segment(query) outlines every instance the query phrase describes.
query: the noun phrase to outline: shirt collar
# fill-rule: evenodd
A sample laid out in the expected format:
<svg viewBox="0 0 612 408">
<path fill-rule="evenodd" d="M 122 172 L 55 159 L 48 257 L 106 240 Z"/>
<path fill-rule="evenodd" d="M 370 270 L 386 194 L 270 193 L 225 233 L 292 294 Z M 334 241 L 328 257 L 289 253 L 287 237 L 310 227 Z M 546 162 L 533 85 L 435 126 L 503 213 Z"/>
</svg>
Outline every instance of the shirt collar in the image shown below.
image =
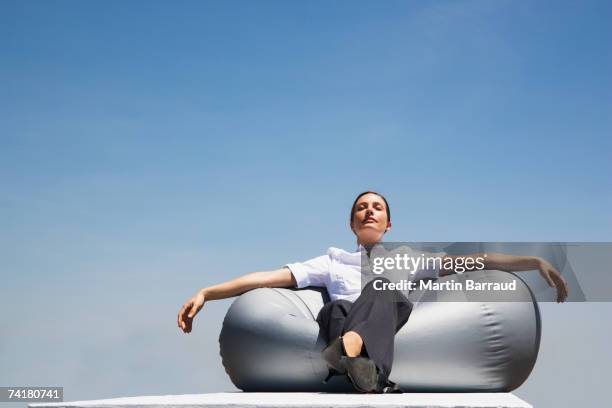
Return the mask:
<svg viewBox="0 0 612 408">
<path fill-rule="evenodd" d="M 362 253 L 364 252 L 367 254 L 366 248 L 362 245 L 361 244 L 357 244 L 355 251 L 356 252 Z M 382 244 L 383 241 L 379 241 L 376 245 L 375 243 L 373 250 L 374 249 L 378 248 L 380 250 L 382 247 L 383 251 L 385 247 Z M 381 246 L 378 246 L 379 245 Z"/>
</svg>

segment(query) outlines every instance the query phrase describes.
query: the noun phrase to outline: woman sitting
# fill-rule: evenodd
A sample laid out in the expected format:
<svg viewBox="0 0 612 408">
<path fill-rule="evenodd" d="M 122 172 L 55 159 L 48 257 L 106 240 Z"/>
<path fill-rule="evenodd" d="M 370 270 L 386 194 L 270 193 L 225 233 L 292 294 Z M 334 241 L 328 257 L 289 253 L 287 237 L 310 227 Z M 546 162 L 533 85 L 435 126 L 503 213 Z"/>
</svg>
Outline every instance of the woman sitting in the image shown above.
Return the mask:
<svg viewBox="0 0 612 408">
<path fill-rule="evenodd" d="M 352 252 L 331 248 L 327 254 L 299 263 L 291 263 L 275 271 L 251 273 L 224 283 L 201 289 L 183 305 L 178 314 L 177 325 L 185 333 L 191 333 L 194 318 L 207 301 L 228 298 L 260 287 L 303 288 L 309 286 L 326 287 L 331 300 L 322 308 L 317 317 L 322 336 L 326 339 L 328 345 L 322 352 L 330 370 L 330 375 L 347 375 L 357 391 L 364 392 L 400 392 L 399 388 L 389 380 L 393 362 L 394 336 L 408 320 L 412 311 L 412 304 L 401 292 L 394 290 L 376 290 L 374 280 L 362 287 L 362 251 L 370 257 L 372 248 L 381 241 L 384 234 L 391 229 L 391 216 L 387 200 L 379 193 L 368 191 L 358 195 L 350 210 L 350 227 L 357 239 L 357 250 Z M 484 259 L 483 269 L 493 269 L 505 271 L 521 271 L 538 270 L 550 286 L 557 288 L 557 302 L 564 301 L 568 293 L 567 283 L 558 271 L 547 261 L 539 257 L 506 255 L 493 253 L 457 256 L 440 253 L 435 255 L 443 259 L 442 263 L 434 267 L 424 264 L 417 270 L 411 272 L 413 279 L 432 279 L 455 272 L 450 268 L 445 269 L 445 264 L 456 264 L 457 259 L 467 257 Z"/>
</svg>

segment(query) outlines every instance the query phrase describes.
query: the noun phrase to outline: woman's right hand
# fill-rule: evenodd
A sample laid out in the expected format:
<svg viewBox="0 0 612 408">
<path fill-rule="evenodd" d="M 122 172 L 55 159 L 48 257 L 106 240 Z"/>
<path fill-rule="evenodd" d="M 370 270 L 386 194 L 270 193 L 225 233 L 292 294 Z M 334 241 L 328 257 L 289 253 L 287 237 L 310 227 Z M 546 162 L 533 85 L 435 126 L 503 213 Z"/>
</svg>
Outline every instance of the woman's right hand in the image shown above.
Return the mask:
<svg viewBox="0 0 612 408">
<path fill-rule="evenodd" d="M 185 333 L 190 333 L 192 329 L 192 325 L 193 319 L 198 312 L 202 309 L 206 300 L 206 296 L 204 290 L 200 290 L 200 291 L 185 303 L 182 307 L 178 314 L 177 323 L 179 328 Z"/>
<path fill-rule="evenodd" d="M 212 300 L 225 299 L 230 297 L 237 296 L 250 290 L 263 287 L 293 287 L 297 286 L 296 280 L 289 268 L 286 266 L 278 270 L 266 272 L 254 272 L 229 281 L 202 289 L 195 295 L 185 303 L 179 312 L 177 320 L 178 327 L 185 333 L 190 333 L 192 329 L 192 321 L 196 314 L 200 311 L 207 300 Z"/>
</svg>

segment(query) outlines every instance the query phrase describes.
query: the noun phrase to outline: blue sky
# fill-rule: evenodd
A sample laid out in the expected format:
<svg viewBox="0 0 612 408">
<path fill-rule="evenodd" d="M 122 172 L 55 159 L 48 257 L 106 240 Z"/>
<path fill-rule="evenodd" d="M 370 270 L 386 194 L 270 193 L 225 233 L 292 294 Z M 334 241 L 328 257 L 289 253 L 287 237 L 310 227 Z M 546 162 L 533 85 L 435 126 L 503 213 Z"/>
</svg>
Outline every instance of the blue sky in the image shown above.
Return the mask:
<svg viewBox="0 0 612 408">
<path fill-rule="evenodd" d="M 56 378 L 70 399 L 146 393 L 199 392 L 229 386 L 216 358 L 216 333 L 229 301 L 211 305 L 205 318 L 211 329 L 180 338 L 173 323 L 178 306 L 198 288 L 251 270 L 264 270 L 321 254 L 328 246 L 351 247 L 355 244 L 347 224 L 351 201 L 360 190 L 377 189 L 389 198 L 394 225 L 389 241 L 612 241 L 611 130 L 612 107 L 610 2 L 513 2 L 501 1 L 383 2 L 274 2 L 0 1 L 0 269 L 2 273 L 0 345 L 0 383 L 44 383 Z M 100 373 L 96 385 L 84 384 L 82 378 L 93 375 L 92 365 L 121 364 L 129 381 L 117 374 Z M 160 360 L 146 378 L 136 381 L 131 374 L 150 364 L 152 354 Z M 208 372 L 193 356 L 210 343 Z M 178 362 L 168 357 L 168 349 L 180 351 Z M 22 358 L 16 351 L 41 350 Z M 194 377 L 180 376 L 186 366 Z M 143 336 L 151 340 L 146 348 L 140 342 Z"/>
</svg>

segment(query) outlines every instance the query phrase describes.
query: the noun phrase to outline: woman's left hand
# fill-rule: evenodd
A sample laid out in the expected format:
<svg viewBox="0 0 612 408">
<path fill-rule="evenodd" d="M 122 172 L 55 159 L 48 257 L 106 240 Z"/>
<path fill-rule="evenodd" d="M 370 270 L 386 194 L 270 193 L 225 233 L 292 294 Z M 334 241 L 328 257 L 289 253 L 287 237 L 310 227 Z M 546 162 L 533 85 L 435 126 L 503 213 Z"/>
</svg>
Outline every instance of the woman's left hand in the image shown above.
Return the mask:
<svg viewBox="0 0 612 408">
<path fill-rule="evenodd" d="M 544 259 L 540 258 L 539 261 L 539 271 L 542 276 L 546 281 L 551 288 L 556 288 L 557 292 L 557 302 L 559 303 L 564 302 L 568 295 L 569 290 L 567 282 L 560 273 L 551 263 Z"/>
</svg>

